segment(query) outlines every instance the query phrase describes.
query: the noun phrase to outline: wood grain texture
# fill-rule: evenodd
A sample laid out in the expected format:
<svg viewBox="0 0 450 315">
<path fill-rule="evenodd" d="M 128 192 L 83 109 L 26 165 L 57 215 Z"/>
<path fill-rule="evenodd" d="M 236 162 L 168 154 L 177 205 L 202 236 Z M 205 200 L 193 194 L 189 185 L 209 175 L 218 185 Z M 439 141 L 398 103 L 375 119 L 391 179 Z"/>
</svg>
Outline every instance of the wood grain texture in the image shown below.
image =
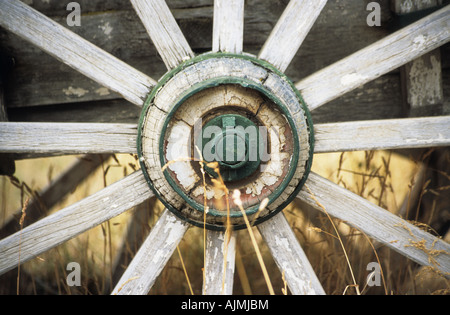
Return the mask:
<svg viewBox="0 0 450 315">
<path fill-rule="evenodd" d="M 214 3 L 213 37 L 212 52 L 224 52 L 240 54 L 243 50 L 244 20 L 244 0 L 215 0 Z"/>
<path fill-rule="evenodd" d="M 162 270 L 173 253 L 190 225 L 180 219 L 167 210 L 166 210 L 151 231 L 149 235 L 130 264 L 111 294 L 118 295 L 144 295 L 148 293 Z"/>
<path fill-rule="evenodd" d="M 355 151 L 379 150 L 413 148 L 422 148 L 444 146 L 450 146 L 450 116 L 443 116 L 439 117 L 413 118 L 404 119 L 382 120 L 349 122 L 325 124 L 319 124 L 315 125 L 315 153 Z"/>
<path fill-rule="evenodd" d="M 280 70 L 284 72 L 289 65 L 306 37 L 311 29 L 317 18 L 327 2 L 327 0 L 318 0 L 314 1 L 302 0 L 291 0 L 276 25 L 263 47 L 258 57 L 271 63 Z"/>
<path fill-rule="evenodd" d="M 406 105 L 406 109 L 410 116 L 423 116 L 422 113 L 426 111 L 425 107 L 430 107 L 444 103 L 444 92 L 442 78 L 442 74 L 441 53 L 439 48 L 412 61 L 404 66 L 401 71 L 402 77 L 402 82 L 404 86 L 404 101 Z"/>
<path fill-rule="evenodd" d="M 136 143 L 137 139 L 137 125 L 133 124 L 107 124 L 85 123 L 21 123 L 5 122 L 0 124 L 0 152 L 13 153 L 26 153 L 54 155 L 99 153 L 137 153 Z"/>
<path fill-rule="evenodd" d="M 314 173 L 311 173 L 303 189 L 298 196 L 300 200 L 322 212 L 326 212 L 333 217 L 341 220 L 408 258 L 422 265 L 430 266 L 440 272 L 447 276 L 450 274 L 450 244 L 438 238 L 411 224 L 386 210 L 381 208 L 361 197 L 333 183 Z"/>
<path fill-rule="evenodd" d="M 259 230 L 271 252 L 271 253 L 281 272 L 284 276 L 292 294 L 297 295 L 324 295 L 325 293 L 309 261 L 290 226 L 283 213 L 279 213 L 274 217 L 258 226 Z"/>
<path fill-rule="evenodd" d="M 152 197 L 153 195 L 141 171 L 138 171 L 90 196 L 39 221 L 8 237 L 0 241 L 0 275 L 20 264 L 25 262 L 58 245 L 108 220 L 113 218 Z"/>
<path fill-rule="evenodd" d="M 450 40 L 450 21 L 448 17 L 450 13 L 450 4 L 440 10 L 424 18 L 345 58 L 319 71 L 296 83 L 296 87 L 299 89 L 310 109 L 313 110 L 336 98 L 385 74 L 441 46 Z"/>
<path fill-rule="evenodd" d="M 8 64 L 12 64 L 12 60 L 7 58 L 0 54 L 1 71 L 0 69 L 0 122 L 8 121 L 7 108 L 5 103 L 4 92 L 4 84 L 5 86 L 4 78 L 8 69 L 4 69 L 6 64 L 6 68 L 8 68 Z M 0 175 L 5 175 L 12 176 L 15 172 L 15 165 L 14 156 L 7 154 L 0 154 Z"/>
<path fill-rule="evenodd" d="M 159 53 L 168 69 L 174 68 L 181 63 L 195 56 L 194 55 L 169 8 L 164 0 L 131 0 L 131 2 Z"/>
<path fill-rule="evenodd" d="M 236 243 L 236 236 L 233 231 L 230 237 L 229 242 L 227 242 L 225 232 L 207 231 L 206 244 L 206 256 L 204 276 L 203 291 L 203 295 L 231 295 L 233 292 L 234 275 L 235 265 Z"/>
<path fill-rule="evenodd" d="M 141 107 L 152 86 L 156 84 L 154 80 L 79 36 L 18 0 L 8 0 L 1 3 L 0 18 L 0 25 L 40 48 L 59 60 L 111 90 L 121 94 L 124 98 Z"/>
<path fill-rule="evenodd" d="M 429 111 L 429 109 L 441 104 L 444 102 L 444 98 L 442 76 L 441 51 L 436 49 L 412 61 L 401 68 L 401 74 L 403 101 L 405 109 L 409 116 L 426 116 L 422 113 Z M 402 15 L 417 12 L 426 9 L 435 7 L 442 4 L 442 0 L 392 0 L 393 11 L 397 14 Z"/>
</svg>

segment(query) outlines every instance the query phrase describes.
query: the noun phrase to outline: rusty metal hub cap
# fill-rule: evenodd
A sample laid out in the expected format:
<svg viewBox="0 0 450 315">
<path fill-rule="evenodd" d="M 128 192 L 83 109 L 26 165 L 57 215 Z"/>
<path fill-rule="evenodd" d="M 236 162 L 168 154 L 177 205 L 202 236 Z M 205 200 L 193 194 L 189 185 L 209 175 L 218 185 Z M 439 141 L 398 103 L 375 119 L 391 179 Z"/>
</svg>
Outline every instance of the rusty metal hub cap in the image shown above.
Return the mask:
<svg viewBox="0 0 450 315">
<path fill-rule="evenodd" d="M 310 115 L 299 93 L 289 79 L 273 67 L 251 56 L 222 54 L 205 54 L 187 62 L 165 75 L 149 96 L 143 109 L 139 126 L 138 151 L 141 167 L 152 190 L 168 209 L 181 218 L 195 225 L 216 230 L 224 230 L 229 223 L 236 229 L 245 228 L 242 210 L 234 202 L 232 197 L 234 190 L 239 190 L 243 209 L 251 222 L 257 224 L 266 220 L 280 211 L 294 198 L 303 185 L 311 167 L 314 137 Z M 260 208 L 263 201 L 268 205 Z"/>
</svg>

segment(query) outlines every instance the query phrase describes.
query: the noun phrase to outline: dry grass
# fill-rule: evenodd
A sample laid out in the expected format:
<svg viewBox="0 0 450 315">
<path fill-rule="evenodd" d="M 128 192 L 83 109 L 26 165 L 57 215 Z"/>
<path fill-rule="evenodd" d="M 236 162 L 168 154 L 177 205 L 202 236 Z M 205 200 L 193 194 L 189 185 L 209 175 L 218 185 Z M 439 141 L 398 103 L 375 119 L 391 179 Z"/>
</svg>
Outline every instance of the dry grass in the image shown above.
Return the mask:
<svg viewBox="0 0 450 315">
<path fill-rule="evenodd" d="M 284 211 L 313 266 L 326 292 L 332 294 L 449 294 L 450 282 L 430 268 L 420 268 L 416 264 L 368 238 L 361 232 L 336 219 L 332 219 L 315 210 L 302 208 L 295 201 Z M 19 278 L 16 270 L 0 277 L 0 293 L 18 294 L 105 294 L 111 290 L 111 283 L 116 281 L 116 272 L 126 267 L 138 247 L 139 241 L 144 238 L 161 213 L 164 207 L 157 201 L 150 201 L 44 254 L 22 266 Z M 418 226 L 425 227 L 435 234 L 433 223 L 448 215 L 439 205 L 448 189 L 446 185 L 433 188 L 428 178 L 423 179 L 418 197 L 422 201 L 428 198 L 429 210 L 412 202 L 414 178 L 419 169 L 418 164 L 406 158 L 384 152 L 356 152 L 352 153 L 315 155 L 314 171 L 394 213 L 398 213 L 406 203 L 406 214 L 415 221 Z M 204 254 L 204 230 L 192 227 L 187 233 L 177 250 L 160 275 L 150 294 L 202 294 Z M 237 231 L 237 248 L 234 293 L 239 294 L 270 294 L 253 244 L 256 243 L 275 294 L 289 293 L 284 277 L 279 271 L 256 228 L 252 228 L 253 237 L 245 230 Z M 77 157 L 66 157 L 18 162 L 17 183 L 5 177 L 0 178 L 0 223 L 4 222 L 16 209 L 23 209 L 27 199 L 45 186 L 71 163 Z M 126 155 L 110 160 L 52 210 L 60 209 L 99 190 L 138 168 L 134 157 Z M 366 279 L 369 273 L 366 269 L 369 262 L 381 263 L 384 279 L 381 287 L 366 287 Z M 66 283 L 66 265 L 72 261 L 80 263 L 82 273 L 82 287 L 69 287 Z M 139 218 L 135 233 L 135 242 L 122 244 L 128 225 L 133 218 Z M 449 175 L 445 169 L 433 172 L 434 176 L 448 180 Z M 120 252 L 125 253 L 118 264 L 116 258 Z"/>
</svg>

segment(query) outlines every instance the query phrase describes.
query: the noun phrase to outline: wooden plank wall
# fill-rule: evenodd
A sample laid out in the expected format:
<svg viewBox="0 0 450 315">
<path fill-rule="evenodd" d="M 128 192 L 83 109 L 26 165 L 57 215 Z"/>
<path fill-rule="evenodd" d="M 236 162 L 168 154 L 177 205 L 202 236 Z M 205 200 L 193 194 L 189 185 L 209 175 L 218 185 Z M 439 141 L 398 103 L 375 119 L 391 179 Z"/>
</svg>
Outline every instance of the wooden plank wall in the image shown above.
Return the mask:
<svg viewBox="0 0 450 315">
<path fill-rule="evenodd" d="M 16 66 L 8 82 L 5 94 L 10 120 L 15 121 L 127 122 L 136 123 L 140 113 L 139 108 L 125 101 L 119 96 L 85 77 L 12 34 L 0 29 L 0 49 L 16 58 Z M 391 27 L 394 17 L 389 0 L 380 0 L 382 11 L 382 27 L 369 27 L 366 22 L 368 12 L 365 8 L 370 1 L 338 0 L 329 0 L 286 73 L 294 82 L 374 42 L 392 32 Z M 68 27 L 86 39 L 155 79 L 159 78 L 166 72 L 166 68 L 149 38 L 144 27 L 128 1 L 110 0 L 78 0 L 82 9 L 81 27 Z M 313 113 L 313 120 L 317 123 L 354 120 L 398 118 L 406 115 L 402 106 L 400 71 L 396 70 L 324 106 Z M 169 6 L 194 52 L 199 53 L 211 50 L 212 34 L 213 0 L 167 0 Z M 257 54 L 261 48 L 287 4 L 288 0 L 269 1 L 265 0 L 247 0 L 245 6 L 244 51 Z M 65 26 L 68 13 L 66 6 L 69 0 L 24 0 L 35 8 Z M 450 44 L 441 48 L 444 91 L 444 103 L 450 103 Z"/>
</svg>

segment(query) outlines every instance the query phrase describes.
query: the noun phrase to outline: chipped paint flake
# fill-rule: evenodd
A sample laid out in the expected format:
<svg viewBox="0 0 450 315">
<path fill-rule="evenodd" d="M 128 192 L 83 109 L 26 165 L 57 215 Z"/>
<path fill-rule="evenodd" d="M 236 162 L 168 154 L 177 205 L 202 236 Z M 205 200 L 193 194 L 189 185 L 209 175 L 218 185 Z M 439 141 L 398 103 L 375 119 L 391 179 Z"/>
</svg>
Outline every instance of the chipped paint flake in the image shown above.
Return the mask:
<svg viewBox="0 0 450 315">
<path fill-rule="evenodd" d="M 195 197 L 198 197 L 204 194 L 205 194 L 207 199 L 210 200 L 214 198 L 220 199 L 221 198 L 226 195 L 225 194 L 223 191 L 221 195 L 220 195 L 215 192 L 215 190 L 210 187 L 206 187 L 206 194 L 203 186 L 197 186 L 193 192 L 192 191 L 192 195 Z"/>
<path fill-rule="evenodd" d="M 277 235 L 276 234 L 275 240 L 276 244 L 285 250 L 289 252 L 292 252 L 289 242 L 287 238 L 282 238 Z"/>
<path fill-rule="evenodd" d="M 441 133 L 439 133 L 437 138 L 423 139 L 412 138 L 406 139 L 405 140 L 406 143 L 414 143 L 429 144 L 448 143 L 450 140 Z"/>
<path fill-rule="evenodd" d="M 89 90 L 86 90 L 82 88 L 75 88 L 71 86 L 70 85 L 67 89 L 63 89 L 63 93 L 67 96 L 71 96 L 82 97 L 89 93 Z"/>
<path fill-rule="evenodd" d="M 112 38 L 111 34 L 113 30 L 113 27 L 109 24 L 111 23 L 107 22 L 103 25 L 101 25 L 97 27 L 103 31 L 103 32 L 109 39 Z"/>
<path fill-rule="evenodd" d="M 420 35 L 414 38 L 413 43 L 413 48 L 417 50 L 422 49 L 423 45 L 426 43 L 426 39 L 424 35 Z"/>
<path fill-rule="evenodd" d="M 346 86 L 351 86 L 356 83 L 364 81 L 367 77 L 363 75 L 356 73 L 350 73 L 352 74 L 348 74 L 342 77 L 340 81 L 341 85 Z"/>
<path fill-rule="evenodd" d="M 96 94 L 100 96 L 106 96 L 111 94 L 111 92 L 106 87 L 102 87 L 96 90 L 95 91 Z"/>
<path fill-rule="evenodd" d="M 192 167 L 190 162 L 186 161 L 190 156 L 189 144 L 191 127 L 184 122 L 180 121 L 175 124 L 171 130 L 167 140 L 166 155 L 166 161 L 176 161 L 168 166 L 176 175 L 178 180 L 185 190 L 192 190 L 200 179 Z"/>
</svg>

